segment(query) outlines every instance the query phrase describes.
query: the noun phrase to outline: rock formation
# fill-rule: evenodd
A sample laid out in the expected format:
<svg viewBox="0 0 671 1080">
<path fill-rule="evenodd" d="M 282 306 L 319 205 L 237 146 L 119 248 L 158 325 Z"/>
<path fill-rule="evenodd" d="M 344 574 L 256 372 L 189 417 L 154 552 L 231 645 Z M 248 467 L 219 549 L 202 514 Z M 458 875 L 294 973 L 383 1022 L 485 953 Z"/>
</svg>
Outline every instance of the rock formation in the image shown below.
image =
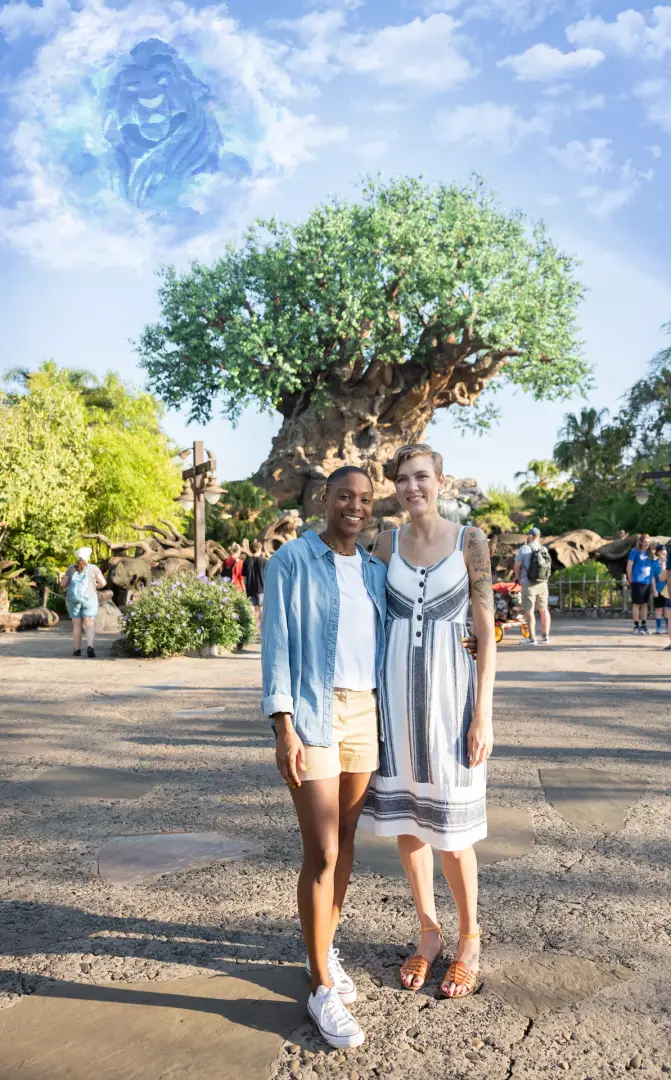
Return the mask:
<svg viewBox="0 0 671 1080">
<path fill-rule="evenodd" d="M 112 554 L 100 564 L 112 590 L 112 597 L 117 607 L 122 608 L 134 594 L 149 584 L 152 579 L 173 575 L 182 571 L 194 569 L 195 553 L 192 540 L 176 530 L 171 523 L 161 520 L 162 529 L 155 525 L 130 525 L 134 530 L 151 534 L 149 538 L 136 539 L 126 542 L 112 542 L 103 534 L 87 534 L 86 538 L 97 540 L 107 546 Z M 215 541 L 206 541 L 207 577 L 216 577 L 221 571 L 228 552 Z"/>
</svg>

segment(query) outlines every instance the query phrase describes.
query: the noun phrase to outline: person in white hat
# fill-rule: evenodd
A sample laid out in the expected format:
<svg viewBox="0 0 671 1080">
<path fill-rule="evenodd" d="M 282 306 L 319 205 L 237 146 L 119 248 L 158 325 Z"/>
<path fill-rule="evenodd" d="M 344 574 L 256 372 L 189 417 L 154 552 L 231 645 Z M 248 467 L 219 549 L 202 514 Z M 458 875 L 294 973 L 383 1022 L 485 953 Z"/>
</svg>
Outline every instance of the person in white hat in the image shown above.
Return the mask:
<svg viewBox="0 0 671 1080">
<path fill-rule="evenodd" d="M 76 551 L 77 561 L 68 568 L 61 580 L 61 586 L 66 588 L 66 607 L 72 621 L 75 658 L 81 656 L 82 624 L 86 635 L 88 658 L 95 658 L 94 644 L 95 632 L 95 620 L 98 609 L 97 589 L 105 587 L 106 581 L 98 566 L 89 562 L 93 550 L 89 547 L 81 547 Z"/>
</svg>

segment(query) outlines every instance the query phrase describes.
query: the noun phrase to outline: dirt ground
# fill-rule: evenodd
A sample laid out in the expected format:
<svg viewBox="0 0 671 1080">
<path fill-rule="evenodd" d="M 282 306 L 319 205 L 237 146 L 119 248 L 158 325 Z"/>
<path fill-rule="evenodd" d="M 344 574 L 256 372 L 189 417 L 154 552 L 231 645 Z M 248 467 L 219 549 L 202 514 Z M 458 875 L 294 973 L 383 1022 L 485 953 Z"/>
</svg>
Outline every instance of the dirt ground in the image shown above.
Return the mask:
<svg viewBox="0 0 671 1080">
<path fill-rule="evenodd" d="M 495 716 L 496 746 L 489 773 L 489 806 L 527 808 L 535 838 L 527 854 L 490 863 L 481 869 L 482 983 L 479 993 L 461 1004 L 435 998 L 447 959 L 425 990 L 413 996 L 400 988 L 396 971 L 418 932 L 408 888 L 401 876 L 382 876 L 370 865 L 357 865 L 337 945 L 360 990 L 354 1011 L 368 1034 L 364 1047 L 346 1054 L 326 1051 L 307 1022 L 292 1020 L 293 1030 L 278 1029 L 265 1070 L 272 1078 L 441 1078 L 618 1077 L 639 1069 L 651 1078 L 671 1073 L 671 946 L 671 746 L 671 653 L 662 652 L 663 639 L 631 637 L 626 622 L 558 621 L 552 646 L 531 650 L 510 634 L 500 647 Z M 111 638 L 98 642 L 98 660 L 74 659 L 65 628 L 0 637 L 0 1027 L 6 1040 L 29 998 L 67 987 L 72 999 L 85 998 L 91 987 L 184 980 L 237 968 L 246 980 L 285 967 L 294 986 L 304 956 L 294 904 L 300 843 L 287 792 L 275 771 L 270 733 L 260 714 L 259 649 L 220 659 L 111 660 Z M 113 885 L 98 874 L 98 854 L 108 838 L 134 834 L 219 832 L 260 849 L 256 855 L 171 874 L 143 884 Z M 55 767 L 104 767 L 110 774 L 73 773 L 95 790 L 53 791 Z M 455 945 L 456 923 L 446 884 L 438 880 L 439 906 L 449 949 Z M 234 1072 L 199 1065 L 197 1054 L 186 1069 L 160 1072 L 163 1077 L 229 1077 Z M 38 1070 L 2 1072 L 2 1080 L 52 1080 Z M 140 1061 L 136 1076 L 159 1076 Z M 249 1028 L 263 1028 L 256 1011 Z"/>
</svg>

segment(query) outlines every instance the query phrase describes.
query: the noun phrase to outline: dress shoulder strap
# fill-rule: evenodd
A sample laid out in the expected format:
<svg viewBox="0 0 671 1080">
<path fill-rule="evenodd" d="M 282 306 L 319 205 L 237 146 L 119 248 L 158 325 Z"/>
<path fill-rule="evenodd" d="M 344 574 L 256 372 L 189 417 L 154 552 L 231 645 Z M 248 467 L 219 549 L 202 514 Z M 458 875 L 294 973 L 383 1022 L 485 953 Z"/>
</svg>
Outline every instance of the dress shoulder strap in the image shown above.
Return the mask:
<svg viewBox="0 0 671 1080">
<path fill-rule="evenodd" d="M 467 532 L 468 526 L 462 526 L 460 529 L 457 540 L 456 549 L 463 552 L 466 532 Z"/>
<path fill-rule="evenodd" d="M 399 528 L 393 530 L 392 537 L 392 554 L 398 554 L 398 548 Z"/>
</svg>

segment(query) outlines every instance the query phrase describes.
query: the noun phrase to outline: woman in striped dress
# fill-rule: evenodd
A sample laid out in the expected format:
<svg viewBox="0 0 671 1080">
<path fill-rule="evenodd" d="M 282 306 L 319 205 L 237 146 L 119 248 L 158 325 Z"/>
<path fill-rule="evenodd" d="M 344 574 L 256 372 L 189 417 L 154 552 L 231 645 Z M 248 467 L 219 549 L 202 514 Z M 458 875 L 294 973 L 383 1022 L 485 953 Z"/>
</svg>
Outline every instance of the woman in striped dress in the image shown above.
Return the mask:
<svg viewBox="0 0 671 1080">
<path fill-rule="evenodd" d="M 457 526 L 438 516 L 437 500 L 442 478 L 442 458 L 424 443 L 399 449 L 391 465 L 400 505 L 410 514 L 409 526 L 379 535 L 374 554 L 387 563 L 387 641 L 380 701 L 383 730 L 379 770 L 369 788 L 363 824 L 381 836 L 396 836 L 419 919 L 421 934 L 418 950 L 401 968 L 401 982 L 412 991 L 423 986 L 444 943 L 435 908 L 432 847 L 438 849 L 459 917 L 460 934 L 455 956 L 442 982 L 442 992 L 449 997 L 464 996 L 475 989 L 479 961 L 480 933 L 477 921 L 477 861 L 472 845 L 486 836 L 485 762 L 492 750 L 492 703 L 495 667 L 494 611 L 488 543 L 481 530 Z M 474 662 L 462 645 L 470 601 L 477 644 L 477 682 Z"/>
</svg>

